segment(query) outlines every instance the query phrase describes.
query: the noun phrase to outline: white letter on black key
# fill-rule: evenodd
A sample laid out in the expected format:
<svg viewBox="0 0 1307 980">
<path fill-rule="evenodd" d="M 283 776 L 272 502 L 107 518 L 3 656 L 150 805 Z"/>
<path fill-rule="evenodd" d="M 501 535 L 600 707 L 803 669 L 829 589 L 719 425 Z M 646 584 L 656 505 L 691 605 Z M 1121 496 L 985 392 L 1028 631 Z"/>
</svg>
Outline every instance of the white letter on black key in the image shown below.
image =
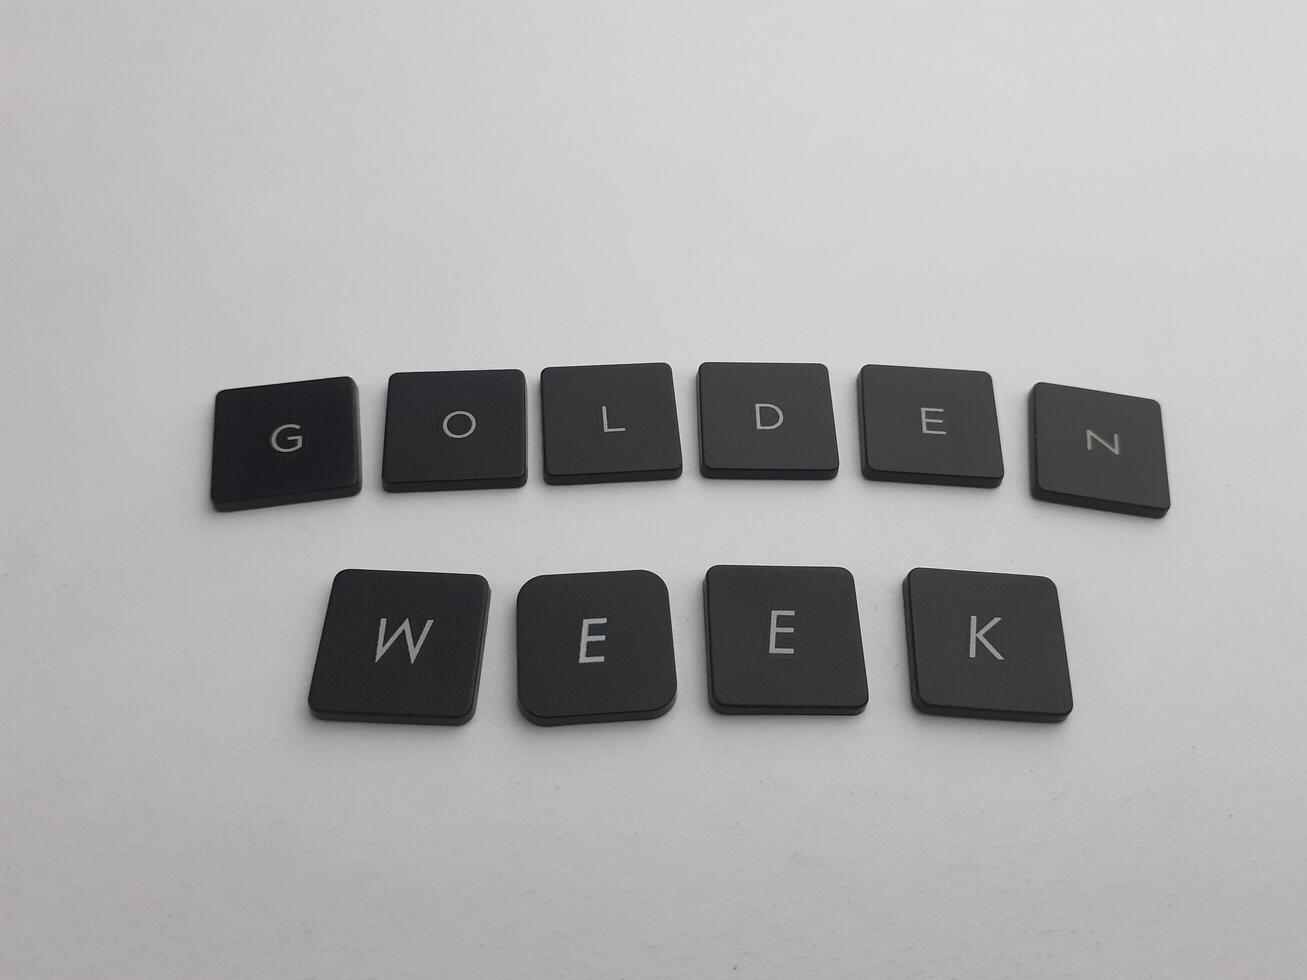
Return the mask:
<svg viewBox="0 0 1307 980">
<path fill-rule="evenodd" d="M 270 444 L 277 452 L 286 453 L 294 452 L 303 446 L 303 437 L 298 434 L 301 428 L 298 424 L 287 424 L 280 426 L 273 431 L 270 437 Z M 281 444 L 278 437 L 288 430 L 293 430 L 297 433 L 286 437 L 286 445 Z"/>
<path fill-rule="evenodd" d="M 626 432 L 626 427 L 610 427 L 607 410 L 607 405 L 601 406 L 602 423 L 604 432 Z"/>
<path fill-rule="evenodd" d="M 1120 454 L 1119 433 L 1114 433 L 1112 442 L 1110 444 L 1095 432 L 1086 429 L 1086 445 L 1087 451 L 1092 451 L 1095 440 L 1114 455 L 1119 456 Z"/>
<path fill-rule="evenodd" d="M 462 410 L 457 410 L 446 415 L 442 422 L 442 430 L 449 438 L 460 439 L 468 437 L 475 431 L 477 424 L 475 417 L 469 412 Z M 459 415 L 467 419 L 467 427 L 465 431 L 455 433 L 451 430 L 450 421 Z"/>
<path fill-rule="evenodd" d="M 776 644 L 778 634 L 783 633 L 791 634 L 795 632 L 794 627 L 782 627 L 777 625 L 778 617 L 783 616 L 792 618 L 796 615 L 794 610 L 770 610 L 770 631 L 769 654 L 782 655 L 787 655 L 795 653 L 794 648 L 779 648 Z"/>
<path fill-rule="evenodd" d="M 409 621 L 405 619 L 400 627 L 386 640 L 385 635 L 387 618 L 382 618 L 379 625 L 375 663 L 378 662 L 398 637 L 403 633 L 409 652 L 411 665 L 415 660 L 433 624 L 433 620 L 427 620 L 418 640 L 414 642 Z"/>
<path fill-rule="evenodd" d="M 606 634 L 591 634 L 589 630 L 591 625 L 603 625 L 607 623 L 607 618 L 594 618 L 592 619 L 583 619 L 579 653 L 579 663 L 603 663 L 605 659 L 604 655 L 592 656 L 587 654 L 587 647 L 590 642 L 598 642 L 607 640 Z"/>
<path fill-rule="evenodd" d="M 784 420 L 784 415 L 782 411 L 778 406 L 767 403 L 756 403 L 754 407 L 755 409 L 755 426 L 757 431 L 767 431 L 779 428 L 782 424 Z M 768 409 L 775 413 L 775 422 L 769 425 L 763 425 L 762 416 L 762 409 Z"/>
<path fill-rule="evenodd" d="M 969 657 L 974 659 L 976 655 L 976 645 L 977 641 L 983 644 L 996 659 L 1001 661 L 1005 659 L 989 641 L 985 635 L 990 629 L 1002 621 L 1002 617 L 994 617 L 983 629 L 977 630 L 978 617 L 972 615 L 970 619 L 970 634 Z"/>
</svg>

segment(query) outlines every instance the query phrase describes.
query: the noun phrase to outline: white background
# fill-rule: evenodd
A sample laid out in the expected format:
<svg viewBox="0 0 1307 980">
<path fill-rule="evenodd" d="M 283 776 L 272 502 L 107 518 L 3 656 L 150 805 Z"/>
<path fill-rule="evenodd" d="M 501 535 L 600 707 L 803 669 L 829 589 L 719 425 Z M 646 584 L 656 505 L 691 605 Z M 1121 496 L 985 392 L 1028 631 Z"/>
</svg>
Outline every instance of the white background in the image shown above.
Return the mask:
<svg viewBox="0 0 1307 980">
<path fill-rule="evenodd" d="M 0 977 L 1295 977 L 1307 970 L 1307 705 L 1304 414 L 1307 410 L 1307 8 L 1295 3 L 532 3 L 44 4 L 0 2 L 0 461 Z M 482 572 L 494 588 L 478 715 L 460 729 L 323 723 L 304 702 L 331 576 L 346 567 Z M 899 583 L 913 565 L 1049 574 L 1061 588 L 1076 708 L 1063 726 L 925 718 L 909 706 Z M 872 702 L 860 718 L 739 718 L 714 715 L 705 696 L 701 576 L 717 562 L 845 564 L 857 580 Z M 534 574 L 630 567 L 659 572 L 671 592 L 681 695 L 669 716 L 653 722 L 540 730 L 515 708 L 513 602 Z M 220 516 L 207 503 L 212 397 L 219 388 L 341 374 L 362 390 L 365 492 L 351 499 Z M 520 366 L 529 376 L 530 483 L 522 490 L 388 496 L 378 486 L 386 378 L 395 370 Z M 1159 522 L 1037 503 L 1026 488 L 1024 396 L 1039 379 L 1155 397 L 1163 403 L 1175 507 Z M 988 369 L 995 377 L 1008 477 L 997 491 L 871 484 L 858 473 L 854 376 L 865 362 Z M 675 482 L 556 489 L 541 482 L 537 372 L 546 365 L 666 359 L 675 368 L 687 474 Z M 832 483 L 719 482 L 698 477 L 694 369 L 708 360 L 818 360 L 831 366 L 843 471 Z"/>
</svg>

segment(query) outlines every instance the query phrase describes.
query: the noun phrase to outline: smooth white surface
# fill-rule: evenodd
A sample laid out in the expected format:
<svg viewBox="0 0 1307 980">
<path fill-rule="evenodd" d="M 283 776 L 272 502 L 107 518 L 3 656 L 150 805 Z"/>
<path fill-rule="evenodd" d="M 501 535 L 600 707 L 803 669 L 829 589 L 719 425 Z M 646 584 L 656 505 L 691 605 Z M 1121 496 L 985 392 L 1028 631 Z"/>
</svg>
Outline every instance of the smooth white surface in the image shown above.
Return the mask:
<svg viewBox="0 0 1307 980">
<path fill-rule="evenodd" d="M 1295 977 L 1307 970 L 1307 705 L 1304 416 L 1307 411 L 1307 9 L 1300 4 L 801 3 L 37 4 L 0 2 L 0 503 L 0 977 Z M 478 713 L 460 730 L 335 724 L 311 720 L 304 701 L 332 574 L 346 566 L 483 572 L 494 589 Z M 1064 726 L 928 719 L 909 707 L 899 582 L 915 564 L 1048 574 L 1060 584 L 1077 708 Z M 715 562 L 844 564 L 858 581 L 872 703 L 860 718 L 723 718 L 706 704 L 699 586 Z M 514 595 L 534 573 L 631 567 L 658 571 L 672 592 L 681 696 L 656 722 L 539 730 L 519 717 L 514 698 Z M 366 489 L 354 499 L 219 516 L 206 501 L 212 396 L 220 387 L 350 374 L 362 387 Z M 530 483 L 513 491 L 388 496 L 378 486 L 386 378 L 395 370 L 512 366 L 529 376 Z M 1036 503 L 1026 489 L 1024 395 L 1038 379 L 1152 396 L 1164 404 L 1175 508 L 1160 523 Z M 994 373 L 1009 475 L 997 491 L 870 484 L 858 474 L 854 376 L 865 362 L 984 368 Z M 707 359 L 819 360 L 832 368 L 843 470 L 831 484 L 712 483 L 697 476 L 693 370 Z M 544 365 L 647 360 L 675 367 L 687 474 L 676 482 L 555 489 L 540 480 L 537 377 Z"/>
</svg>

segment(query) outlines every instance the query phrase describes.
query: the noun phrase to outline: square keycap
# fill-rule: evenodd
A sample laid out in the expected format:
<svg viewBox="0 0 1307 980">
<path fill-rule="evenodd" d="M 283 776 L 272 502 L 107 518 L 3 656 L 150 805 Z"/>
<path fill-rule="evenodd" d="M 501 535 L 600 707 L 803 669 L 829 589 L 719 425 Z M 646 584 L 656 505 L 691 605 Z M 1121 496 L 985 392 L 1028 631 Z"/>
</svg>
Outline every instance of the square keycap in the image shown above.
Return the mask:
<svg viewBox="0 0 1307 980">
<path fill-rule="evenodd" d="M 544 368 L 541 375 L 545 481 L 551 484 L 571 484 L 669 479 L 681 476 L 682 456 L 671 367 L 664 363 Z"/>
<path fill-rule="evenodd" d="M 1156 518 L 1164 516 L 1170 508 L 1170 493 L 1160 404 L 1156 400 L 1044 383 L 1035 384 L 1030 395 L 1031 486 L 1033 495 L 1040 500 Z"/>
<path fill-rule="evenodd" d="M 1051 580 L 1038 576 L 917 568 L 908 574 L 903 585 L 912 701 L 920 711 L 931 714 L 1049 722 L 1062 720 L 1072 711 L 1072 697 L 1057 589 Z"/>
<path fill-rule="evenodd" d="M 525 584 L 518 594 L 517 613 L 518 702 L 523 715 L 540 726 L 645 719 L 661 716 L 671 708 L 677 688 L 668 592 L 661 578 L 645 570 L 538 576 Z"/>
<path fill-rule="evenodd" d="M 483 370 L 475 371 L 407 372 L 390 376 L 382 470 L 383 486 L 390 491 L 417 491 L 519 487 L 526 482 L 525 376 L 519 370 Z"/>
<path fill-rule="evenodd" d="M 308 700 L 313 715 L 332 720 L 457 725 L 469 721 L 475 711 L 490 593 L 488 583 L 481 575 L 348 569 L 338 573 L 333 583 Z"/>
<path fill-rule="evenodd" d="M 710 702 L 718 712 L 737 714 L 858 714 L 866 707 L 868 693 L 854 579 L 845 568 L 830 567 L 713 566 L 704 579 Z"/>
<path fill-rule="evenodd" d="M 216 510 L 227 511 L 348 496 L 358 493 L 361 483 L 358 388 L 350 377 L 335 378 L 222 390 L 216 395 L 210 496 Z"/>
<path fill-rule="evenodd" d="M 863 474 L 870 480 L 981 487 L 998 487 L 1004 472 L 992 378 L 982 371 L 867 365 L 859 372 L 859 394 Z"/>
<path fill-rule="evenodd" d="M 828 369 L 822 364 L 732 363 L 712 362 L 700 365 L 698 383 L 702 475 L 712 478 L 794 479 L 831 479 L 837 474 L 839 463 Z"/>
</svg>

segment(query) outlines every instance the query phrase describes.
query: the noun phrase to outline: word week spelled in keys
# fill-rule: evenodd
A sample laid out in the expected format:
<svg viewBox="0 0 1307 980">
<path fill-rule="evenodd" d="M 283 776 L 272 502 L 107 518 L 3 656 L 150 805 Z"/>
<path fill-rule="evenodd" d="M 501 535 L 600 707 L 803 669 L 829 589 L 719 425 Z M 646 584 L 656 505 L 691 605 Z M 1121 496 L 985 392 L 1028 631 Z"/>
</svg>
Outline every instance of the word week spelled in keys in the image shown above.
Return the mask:
<svg viewBox="0 0 1307 980">
<path fill-rule="evenodd" d="M 358 391 L 353 379 L 343 377 L 224 390 L 215 397 L 211 497 L 215 509 L 226 511 L 352 495 L 361 488 Z M 401 372 L 390 377 L 381 481 L 389 492 L 518 488 L 527 480 L 526 381 L 520 370 Z M 861 469 L 867 480 L 993 488 L 1002 483 L 1004 468 L 992 378 L 982 371 L 866 365 L 857 376 Z M 540 372 L 543 475 L 549 485 L 676 479 L 683 467 L 673 372 L 666 363 L 549 367 Z M 1164 516 L 1171 506 L 1161 408 L 1155 400 L 1039 382 L 1029 395 L 1031 493 L 1040 500 L 1151 517 Z M 829 373 L 823 364 L 708 362 L 698 370 L 700 470 L 704 477 L 743 479 L 831 479 L 838 473 L 839 459 Z"/>
<path fill-rule="evenodd" d="M 330 720 L 463 724 L 475 711 L 490 593 L 486 580 L 478 575 L 352 570 L 340 571 L 333 583 L 309 694 L 312 714 Z M 709 702 L 725 714 L 861 714 L 869 699 L 854 579 L 843 567 L 720 566 L 709 569 L 704 582 L 704 614 Z M 541 575 L 523 584 L 517 599 L 517 700 L 525 718 L 544 726 L 657 718 L 671 710 L 678 686 L 668 591 L 662 579 L 647 570 Z M 918 568 L 909 573 L 903 588 L 911 701 L 923 713 L 1044 722 L 1061 721 L 1073 708 L 1057 590 L 1045 577 Z"/>
</svg>

